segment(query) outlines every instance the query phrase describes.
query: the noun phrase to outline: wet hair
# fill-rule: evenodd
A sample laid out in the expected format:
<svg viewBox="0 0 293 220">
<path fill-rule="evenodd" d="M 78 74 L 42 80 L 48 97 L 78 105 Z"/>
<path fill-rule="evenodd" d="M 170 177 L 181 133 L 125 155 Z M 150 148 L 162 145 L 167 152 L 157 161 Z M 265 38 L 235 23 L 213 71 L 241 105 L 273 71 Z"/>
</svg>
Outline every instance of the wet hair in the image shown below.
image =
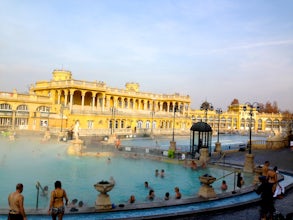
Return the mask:
<svg viewBox="0 0 293 220">
<path fill-rule="evenodd" d="M 18 183 L 16 186 L 16 190 L 22 190 L 23 188 L 23 184 L 22 183 Z"/>
<path fill-rule="evenodd" d="M 57 188 L 61 188 L 61 181 L 56 181 L 55 184 L 55 190 Z"/>
</svg>

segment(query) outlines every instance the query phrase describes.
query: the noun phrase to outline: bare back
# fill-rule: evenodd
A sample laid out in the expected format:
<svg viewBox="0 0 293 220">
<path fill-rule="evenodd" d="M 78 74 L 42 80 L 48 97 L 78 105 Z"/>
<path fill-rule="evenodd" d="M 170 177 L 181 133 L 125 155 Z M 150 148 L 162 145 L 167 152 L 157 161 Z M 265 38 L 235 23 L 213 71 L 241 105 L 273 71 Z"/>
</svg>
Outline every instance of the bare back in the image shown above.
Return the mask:
<svg viewBox="0 0 293 220">
<path fill-rule="evenodd" d="M 67 197 L 65 190 L 57 188 L 58 189 L 53 190 L 51 193 L 51 200 L 50 202 L 52 207 L 58 208 L 64 206 L 64 199 L 63 201 L 64 197 L 67 201 L 68 200 Z"/>
<path fill-rule="evenodd" d="M 8 202 L 11 210 L 12 210 L 16 213 L 21 213 L 23 206 L 23 195 L 22 195 L 18 192 L 14 192 L 10 194 L 8 198 Z"/>
</svg>

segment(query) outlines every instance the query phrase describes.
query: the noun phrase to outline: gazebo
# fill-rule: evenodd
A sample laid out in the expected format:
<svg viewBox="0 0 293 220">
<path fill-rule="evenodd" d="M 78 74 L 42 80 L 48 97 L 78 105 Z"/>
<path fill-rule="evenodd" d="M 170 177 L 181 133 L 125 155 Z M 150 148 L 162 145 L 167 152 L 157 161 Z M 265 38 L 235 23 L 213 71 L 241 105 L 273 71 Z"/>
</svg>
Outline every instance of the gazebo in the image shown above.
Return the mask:
<svg viewBox="0 0 293 220">
<path fill-rule="evenodd" d="M 203 148 L 207 148 L 210 156 L 211 154 L 212 134 L 212 129 L 210 125 L 204 122 L 196 122 L 198 123 L 193 123 L 192 127 L 190 129 L 190 153 L 192 157 L 193 158 L 194 158 L 196 153 L 200 153 L 200 149 Z"/>
</svg>

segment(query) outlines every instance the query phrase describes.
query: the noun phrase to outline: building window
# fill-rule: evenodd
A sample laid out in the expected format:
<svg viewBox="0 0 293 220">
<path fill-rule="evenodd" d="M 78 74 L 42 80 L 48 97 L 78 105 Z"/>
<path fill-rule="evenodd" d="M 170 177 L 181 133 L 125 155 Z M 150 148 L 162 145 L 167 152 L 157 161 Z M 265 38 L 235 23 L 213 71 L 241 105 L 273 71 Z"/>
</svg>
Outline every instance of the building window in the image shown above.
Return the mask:
<svg viewBox="0 0 293 220">
<path fill-rule="evenodd" d="M 143 124 L 143 122 L 142 121 L 138 121 L 137 124 L 137 128 L 141 129 Z"/>
<path fill-rule="evenodd" d="M 0 104 L 0 110 L 12 110 L 10 104 L 6 104 L 4 103 L 5 104 Z"/>
<path fill-rule="evenodd" d="M 150 121 L 147 121 L 146 124 L 146 128 L 149 129 L 150 127 Z"/>
<path fill-rule="evenodd" d="M 48 120 L 41 120 L 40 122 L 40 126 L 43 127 L 48 127 Z"/>
</svg>

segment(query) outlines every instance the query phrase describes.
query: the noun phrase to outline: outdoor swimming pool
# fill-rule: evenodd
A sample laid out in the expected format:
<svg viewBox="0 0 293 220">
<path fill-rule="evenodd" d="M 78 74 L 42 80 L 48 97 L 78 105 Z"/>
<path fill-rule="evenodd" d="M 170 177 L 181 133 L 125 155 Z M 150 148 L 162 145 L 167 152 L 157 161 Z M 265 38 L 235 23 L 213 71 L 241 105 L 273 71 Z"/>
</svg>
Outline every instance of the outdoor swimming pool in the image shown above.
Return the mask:
<svg viewBox="0 0 293 220">
<path fill-rule="evenodd" d="M 153 138 L 155 139 L 149 138 L 133 138 L 123 139 L 121 143 L 122 143 L 123 146 L 146 147 L 155 148 L 159 148 L 163 150 L 168 150 L 168 149 L 170 145 L 170 138 L 163 137 L 161 138 Z M 240 135 L 235 135 L 224 134 L 220 135 L 219 140 L 221 142 L 221 146 L 222 150 L 226 150 L 239 149 L 239 145 L 246 145 L 248 141 L 248 136 Z M 184 136 L 179 136 L 175 138 L 177 149 L 179 149 L 183 151 L 189 151 L 190 149 L 190 137 Z M 267 138 L 268 137 L 262 136 L 254 136 L 253 135 L 252 140 L 266 140 Z M 217 138 L 213 137 L 211 146 L 211 150 L 214 151 L 215 145 L 216 141 L 217 143 Z"/>
<path fill-rule="evenodd" d="M 199 181 L 198 177 L 207 173 L 217 178 L 222 177 L 232 171 L 214 168 L 200 169 L 194 171 L 189 168 L 169 163 L 162 163 L 157 161 L 126 158 L 122 157 L 111 157 L 109 162 L 108 157 L 88 157 L 68 156 L 66 152 L 69 143 L 65 142 L 57 143 L 53 141 L 48 143 L 41 143 L 37 138 L 25 138 L 19 137 L 16 141 L 11 142 L 1 136 L 0 141 L 1 148 L 0 169 L 1 184 L 0 193 L 0 208 L 8 208 L 7 197 L 9 193 L 15 190 L 15 184 L 21 181 L 24 185 L 25 207 L 32 208 L 36 207 L 36 197 L 37 195 L 36 182 L 39 181 L 43 187 L 48 184 L 50 192 L 53 189 L 55 180 L 61 180 L 64 188 L 67 192 L 70 199 L 76 198 L 83 201 L 88 206 L 94 206 L 95 201 L 98 194 L 93 185 L 99 181 L 103 180 L 107 180 L 111 177 L 115 178 L 116 183 L 115 187 L 110 193 L 112 203 L 117 204 L 126 203 L 131 194 L 135 195 L 138 203 L 144 203 L 149 202 L 146 198 L 149 190 L 144 188 L 144 182 L 148 181 L 150 185 L 155 191 L 156 197 L 156 202 L 162 200 L 166 192 L 170 192 L 170 196 L 174 196 L 174 187 L 178 186 L 184 198 L 197 196 L 199 186 Z M 39 209 L 48 207 L 49 198 L 40 196 L 38 205 Z M 165 178 L 155 176 L 155 169 L 165 169 Z M 229 189 L 233 191 L 234 176 L 230 175 L 225 178 L 230 185 Z M 215 189 L 216 193 L 220 193 L 220 187 L 221 181 L 217 181 L 212 185 Z M 247 185 L 252 181 L 252 175 L 244 174 Z"/>
</svg>

